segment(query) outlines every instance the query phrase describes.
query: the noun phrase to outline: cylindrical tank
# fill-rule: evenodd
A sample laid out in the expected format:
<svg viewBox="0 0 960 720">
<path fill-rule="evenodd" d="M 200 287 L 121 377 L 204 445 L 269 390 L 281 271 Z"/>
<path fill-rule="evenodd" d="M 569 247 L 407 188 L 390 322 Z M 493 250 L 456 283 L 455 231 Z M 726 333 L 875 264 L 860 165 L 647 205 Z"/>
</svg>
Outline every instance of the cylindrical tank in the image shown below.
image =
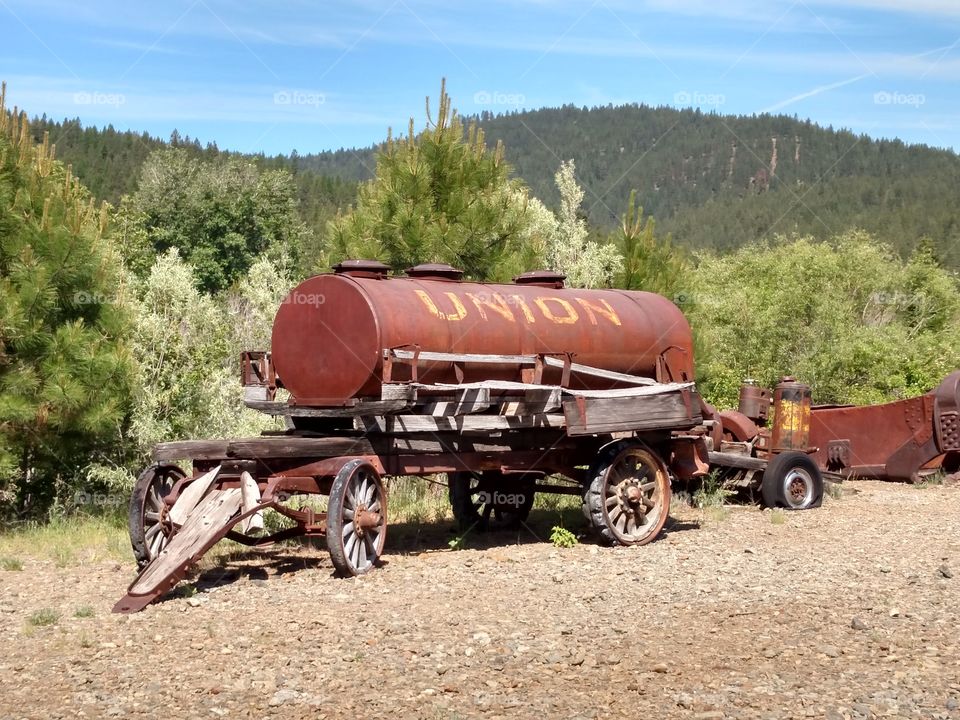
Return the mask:
<svg viewBox="0 0 960 720">
<path fill-rule="evenodd" d="M 794 378 L 788 376 L 783 378 L 774 389 L 774 417 L 771 435 L 771 447 L 773 451 L 789 450 L 806 451 L 809 445 L 812 392 L 810 386 L 796 381 Z"/>
<path fill-rule="evenodd" d="M 754 380 L 745 378 L 740 389 L 738 411 L 756 423 L 764 424 L 767 418 L 770 401 L 770 395 L 768 390 L 759 388 Z"/>
<path fill-rule="evenodd" d="M 542 353 L 573 353 L 575 362 L 614 371 L 655 377 L 668 371 L 671 380 L 693 379 L 692 330 L 680 310 L 664 297 L 644 291 L 563 289 L 561 276 L 530 272 L 512 284 L 483 284 L 458 281 L 457 271 L 443 266 L 422 266 L 409 271 L 414 277 L 386 277 L 386 267 L 357 262 L 340 266 L 338 273 L 310 277 L 289 293 L 276 314 L 272 336 L 272 361 L 281 382 L 298 405 L 341 405 L 356 397 L 380 397 L 384 349 L 418 345 L 421 351 L 503 355 L 530 355 Z M 521 381 L 521 365 L 463 364 L 463 382 L 495 379 Z M 426 383 L 457 382 L 455 366 L 448 362 L 420 362 L 418 380 Z M 615 387 L 614 381 L 574 374 L 570 386 L 595 389 Z M 553 369 L 543 382 L 559 382 L 561 371 Z"/>
</svg>

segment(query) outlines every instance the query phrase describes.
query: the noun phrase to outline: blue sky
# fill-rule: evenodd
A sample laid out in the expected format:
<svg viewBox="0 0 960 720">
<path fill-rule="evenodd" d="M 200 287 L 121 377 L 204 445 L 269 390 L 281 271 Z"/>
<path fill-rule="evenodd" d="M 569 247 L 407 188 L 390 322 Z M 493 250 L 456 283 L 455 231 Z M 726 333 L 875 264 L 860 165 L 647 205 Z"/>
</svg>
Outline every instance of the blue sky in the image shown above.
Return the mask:
<svg viewBox="0 0 960 720">
<path fill-rule="evenodd" d="M 426 94 L 435 98 L 444 75 L 456 108 L 464 113 L 556 106 L 636 102 L 657 105 L 696 106 L 725 113 L 781 112 L 874 135 L 960 150 L 960 0 L 637 0 L 474 2 L 427 0 L 356 0 L 352 2 L 170 0 L 164 3 L 0 0 L 0 77 L 8 82 L 8 104 L 56 117 L 79 117 L 84 123 L 129 128 L 165 137 L 173 130 L 235 150 L 286 153 L 369 145 L 385 138 L 387 126 L 403 131 L 411 115 L 422 126 Z"/>
</svg>

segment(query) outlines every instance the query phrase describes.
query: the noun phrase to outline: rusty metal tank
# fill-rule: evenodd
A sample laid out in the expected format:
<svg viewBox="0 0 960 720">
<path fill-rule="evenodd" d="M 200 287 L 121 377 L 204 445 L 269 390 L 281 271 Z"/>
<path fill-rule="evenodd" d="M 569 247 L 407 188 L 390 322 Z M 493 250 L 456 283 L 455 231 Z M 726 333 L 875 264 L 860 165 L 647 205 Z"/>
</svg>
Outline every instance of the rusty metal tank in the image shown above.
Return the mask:
<svg viewBox="0 0 960 720">
<path fill-rule="evenodd" d="M 421 351 L 498 355 L 573 354 L 574 362 L 613 371 L 677 381 L 693 380 L 693 352 L 691 330 L 682 312 L 666 298 L 652 293 L 616 290 L 564 289 L 561 275 L 541 271 L 518 276 L 513 284 L 485 284 L 460 281 L 460 272 L 448 266 L 428 265 L 410 269 L 407 277 L 389 277 L 387 266 L 369 261 L 348 261 L 337 266 L 334 273 L 310 277 L 289 293 L 276 315 L 272 337 L 272 361 L 282 385 L 290 391 L 293 404 L 331 407 L 347 404 L 354 398 L 379 397 L 384 370 L 383 351 L 388 348 L 419 347 Z M 521 381 L 523 376 L 520 364 L 466 364 L 456 368 L 452 362 L 420 362 L 418 380 L 425 383 L 466 382 L 495 379 Z M 617 387 L 617 381 L 574 374 L 569 381 L 572 387 L 598 389 Z M 560 370 L 548 369 L 543 382 L 560 382 Z"/>
</svg>

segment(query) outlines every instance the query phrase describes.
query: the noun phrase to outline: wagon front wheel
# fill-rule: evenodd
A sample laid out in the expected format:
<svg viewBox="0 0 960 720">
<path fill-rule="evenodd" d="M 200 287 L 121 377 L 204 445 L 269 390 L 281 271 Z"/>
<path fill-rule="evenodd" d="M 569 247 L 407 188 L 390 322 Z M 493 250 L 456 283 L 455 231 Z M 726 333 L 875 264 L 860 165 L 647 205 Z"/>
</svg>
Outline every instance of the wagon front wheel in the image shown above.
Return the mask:
<svg viewBox="0 0 960 720">
<path fill-rule="evenodd" d="M 172 536 L 174 529 L 167 517 L 168 509 L 164 500 L 176 483 L 185 476 L 184 471 L 175 465 L 156 464 L 151 466 L 142 472 L 135 483 L 129 507 L 128 526 L 132 549 L 139 568 L 143 568 L 159 555 Z"/>
<path fill-rule="evenodd" d="M 376 470 L 368 461 L 350 460 L 337 474 L 332 485 L 328 502 L 326 539 L 332 562 L 338 574 L 345 576 L 356 576 L 370 571 L 379 561 L 385 544 L 387 508 L 386 494 L 380 477 Z"/>
<path fill-rule="evenodd" d="M 626 441 L 613 444 L 603 450 L 590 470 L 589 485 L 584 492 L 584 513 L 605 541 L 625 545 L 641 545 L 650 542 L 660 533 L 668 516 L 671 494 L 668 470 L 654 452 L 640 443 Z"/>
</svg>

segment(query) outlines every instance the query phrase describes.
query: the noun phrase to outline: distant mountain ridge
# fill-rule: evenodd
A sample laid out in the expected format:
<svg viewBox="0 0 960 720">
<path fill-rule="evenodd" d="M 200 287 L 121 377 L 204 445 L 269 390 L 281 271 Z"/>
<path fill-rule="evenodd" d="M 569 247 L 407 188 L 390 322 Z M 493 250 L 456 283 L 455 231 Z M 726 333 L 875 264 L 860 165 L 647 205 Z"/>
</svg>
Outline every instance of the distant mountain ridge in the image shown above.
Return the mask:
<svg viewBox="0 0 960 720">
<path fill-rule="evenodd" d="M 923 238 L 928 238 L 944 263 L 960 269 L 960 156 L 951 151 L 868 137 L 785 116 L 728 116 L 685 109 L 631 105 L 584 108 L 568 106 L 495 115 L 485 113 L 474 118 L 485 131 L 489 143 L 504 141 L 507 159 L 536 195 L 552 207 L 559 201 L 552 177 L 562 160 L 575 159 L 578 179 L 587 191 L 583 206 L 592 225 L 609 228 L 617 222 L 632 188 L 637 190 L 639 202 L 678 243 L 695 248 L 729 249 L 757 239 L 796 232 L 825 238 L 855 226 L 865 229 L 907 253 Z M 113 199 L 132 189 L 138 165 L 150 150 L 166 142 L 129 133 L 76 127 L 65 134 L 65 122 L 37 124 L 62 137 L 57 156 L 75 164 L 75 170 L 98 196 Z M 270 158 L 253 156 L 266 166 L 286 167 L 301 176 L 302 200 L 327 209 L 349 202 L 354 183 L 368 178 L 375 167 L 377 147 Z M 180 140 L 197 152 L 214 155 L 221 151 Z M 321 202 L 311 194 L 329 193 Z"/>
</svg>

